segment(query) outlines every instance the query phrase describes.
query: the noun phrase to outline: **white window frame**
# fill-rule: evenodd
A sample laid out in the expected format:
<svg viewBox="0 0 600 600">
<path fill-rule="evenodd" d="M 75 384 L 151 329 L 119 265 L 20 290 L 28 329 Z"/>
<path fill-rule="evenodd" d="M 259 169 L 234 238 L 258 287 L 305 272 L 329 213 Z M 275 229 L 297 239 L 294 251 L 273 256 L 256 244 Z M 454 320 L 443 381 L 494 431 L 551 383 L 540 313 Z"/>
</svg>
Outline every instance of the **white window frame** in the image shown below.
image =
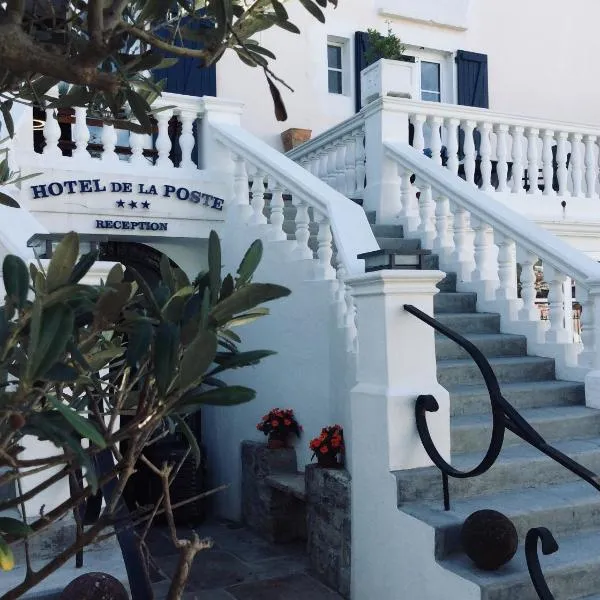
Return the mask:
<svg viewBox="0 0 600 600">
<path fill-rule="evenodd" d="M 421 62 L 436 63 L 440 65 L 440 103 L 456 103 L 456 97 L 455 68 L 454 54 L 453 52 L 415 46 L 407 44 L 405 52 L 406 55 L 414 56 L 417 70 L 416 78 L 418 83 L 418 97 L 416 100 L 421 100 Z"/>
<path fill-rule="evenodd" d="M 326 82 L 328 94 L 332 96 L 349 96 L 351 88 L 350 83 L 350 64 L 349 43 L 349 39 L 336 36 L 327 36 L 327 49 L 331 46 L 340 48 L 341 60 L 341 69 L 330 67 L 329 65 L 328 56 L 326 61 L 327 71 L 327 80 Z M 341 72 L 341 93 L 329 91 L 328 75 L 330 71 Z"/>
<path fill-rule="evenodd" d="M 435 94 L 439 94 L 439 99 L 438 103 L 442 103 L 443 93 L 442 95 L 443 78 L 442 74 L 443 70 L 443 64 L 437 61 L 425 60 L 419 60 L 419 88 L 420 96 L 419 100 L 423 100 L 423 93 Z M 423 89 L 422 74 L 422 67 L 423 63 L 433 64 L 438 66 L 439 90 L 427 89 Z M 435 101 L 429 100 L 427 100 L 433 102 Z"/>
</svg>

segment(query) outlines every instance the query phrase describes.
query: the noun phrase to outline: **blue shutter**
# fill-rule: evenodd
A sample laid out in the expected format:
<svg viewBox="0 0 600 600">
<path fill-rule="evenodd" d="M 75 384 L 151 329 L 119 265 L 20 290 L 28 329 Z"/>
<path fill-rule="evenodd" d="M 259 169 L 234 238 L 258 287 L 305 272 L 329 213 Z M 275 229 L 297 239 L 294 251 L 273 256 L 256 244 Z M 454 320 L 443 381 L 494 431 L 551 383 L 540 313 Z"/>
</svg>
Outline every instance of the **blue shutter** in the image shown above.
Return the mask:
<svg viewBox="0 0 600 600">
<path fill-rule="evenodd" d="M 157 81 L 167 79 L 164 91 L 174 93 L 195 96 L 216 96 L 216 68 L 214 64 L 209 67 L 203 68 L 198 68 L 198 59 L 180 57 L 176 65 L 168 69 L 155 70 L 154 74 Z M 207 26 L 200 21 L 190 22 L 183 18 L 182 24 L 191 28 L 199 27 Z M 186 39 L 186 47 L 194 49 L 201 49 L 201 43 Z M 166 32 L 159 31 L 158 34 L 166 35 Z M 179 39 L 175 45 L 182 45 Z M 171 56 L 167 52 L 166 56 Z"/>
<path fill-rule="evenodd" d="M 354 46 L 355 52 L 355 101 L 356 112 L 359 112 L 361 108 L 361 91 L 360 72 L 367 66 L 367 62 L 364 57 L 366 51 L 369 45 L 369 37 L 367 32 L 356 31 L 355 34 L 355 42 Z"/>
<path fill-rule="evenodd" d="M 485 108 L 489 108 L 488 81 L 488 64 L 487 55 L 459 50 L 456 55 L 457 73 L 457 86 L 458 104 L 461 105 Z"/>
</svg>

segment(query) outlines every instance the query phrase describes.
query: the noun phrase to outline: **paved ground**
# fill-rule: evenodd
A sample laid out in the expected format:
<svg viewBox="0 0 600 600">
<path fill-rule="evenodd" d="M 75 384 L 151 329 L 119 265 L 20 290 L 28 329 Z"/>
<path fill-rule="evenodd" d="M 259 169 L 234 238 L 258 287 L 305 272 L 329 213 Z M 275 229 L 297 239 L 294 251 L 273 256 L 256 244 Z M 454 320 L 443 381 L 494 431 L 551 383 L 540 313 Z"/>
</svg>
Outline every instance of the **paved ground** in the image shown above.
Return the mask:
<svg viewBox="0 0 600 600">
<path fill-rule="evenodd" d="M 270 544 L 237 524 L 213 521 L 195 528 L 200 536 L 214 538 L 215 548 L 197 554 L 186 591 L 185 600 L 341 600 L 340 596 L 326 587 L 311 576 L 305 553 L 304 544 Z M 156 600 L 164 600 L 168 587 L 168 576 L 173 573 L 177 559 L 173 546 L 164 529 L 155 528 L 148 540 L 148 546 L 158 566 L 158 571 L 153 573 Z"/>
</svg>

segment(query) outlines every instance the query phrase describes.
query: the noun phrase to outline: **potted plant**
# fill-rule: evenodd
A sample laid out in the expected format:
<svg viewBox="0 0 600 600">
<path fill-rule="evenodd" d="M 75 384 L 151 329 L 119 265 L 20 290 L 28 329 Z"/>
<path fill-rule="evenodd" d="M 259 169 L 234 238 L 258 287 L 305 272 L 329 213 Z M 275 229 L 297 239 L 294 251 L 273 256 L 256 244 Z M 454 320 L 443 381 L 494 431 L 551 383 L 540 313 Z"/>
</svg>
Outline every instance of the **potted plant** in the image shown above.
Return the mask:
<svg viewBox="0 0 600 600">
<path fill-rule="evenodd" d="M 313 457 L 317 458 L 318 465 L 324 468 L 338 468 L 342 466 L 344 450 L 343 428 L 339 425 L 334 425 L 323 428 L 319 437 L 315 438 L 311 441 L 309 446 L 313 453 Z"/>
<path fill-rule="evenodd" d="M 361 72 L 361 107 L 379 97 L 389 95 L 400 97 L 411 98 L 416 95 L 417 85 L 417 74 L 414 57 L 405 55 L 405 47 L 398 36 L 394 34 L 388 21 L 388 29 L 385 36 L 374 29 L 368 29 L 368 44 L 364 56 L 367 65 Z"/>
<path fill-rule="evenodd" d="M 271 449 L 279 449 L 287 447 L 287 442 L 290 434 L 294 434 L 300 437 L 302 430 L 302 426 L 298 424 L 292 409 L 284 409 L 274 408 L 267 414 L 263 416 L 261 421 L 256 426 L 258 430 L 263 432 L 268 438 L 267 446 Z"/>
</svg>

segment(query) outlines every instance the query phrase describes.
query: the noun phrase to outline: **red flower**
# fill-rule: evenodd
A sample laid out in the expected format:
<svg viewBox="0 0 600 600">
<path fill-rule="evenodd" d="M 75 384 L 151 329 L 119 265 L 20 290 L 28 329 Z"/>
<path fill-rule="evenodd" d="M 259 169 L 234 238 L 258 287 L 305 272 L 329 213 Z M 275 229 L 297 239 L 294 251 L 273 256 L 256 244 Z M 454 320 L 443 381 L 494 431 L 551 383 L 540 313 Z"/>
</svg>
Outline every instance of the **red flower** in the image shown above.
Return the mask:
<svg viewBox="0 0 600 600">
<path fill-rule="evenodd" d="M 284 425 L 286 426 L 290 426 L 291 424 L 291 420 L 286 418 L 285 420 L 284 418 Z"/>
<path fill-rule="evenodd" d="M 318 448 L 320 444 L 320 441 L 317 439 L 313 439 L 310 443 L 310 448 L 314 450 Z"/>
<path fill-rule="evenodd" d="M 331 441 L 331 444 L 333 448 L 339 448 L 341 444 L 341 438 L 337 437 L 333 437 Z"/>
<path fill-rule="evenodd" d="M 323 454 L 325 454 L 329 451 L 327 446 L 323 446 L 320 448 L 320 452 Z"/>
<path fill-rule="evenodd" d="M 277 427 L 279 425 L 279 421 L 278 421 L 275 419 L 274 418 L 271 422 L 272 427 Z"/>
</svg>

